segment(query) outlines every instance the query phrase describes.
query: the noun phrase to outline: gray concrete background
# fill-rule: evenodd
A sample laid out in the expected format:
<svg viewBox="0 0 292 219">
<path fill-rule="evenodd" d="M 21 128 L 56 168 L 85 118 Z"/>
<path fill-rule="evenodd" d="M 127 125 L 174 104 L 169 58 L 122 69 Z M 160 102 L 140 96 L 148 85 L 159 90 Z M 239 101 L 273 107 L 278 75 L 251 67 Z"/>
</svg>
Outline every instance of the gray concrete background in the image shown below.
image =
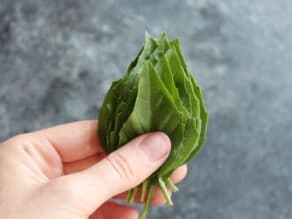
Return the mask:
<svg viewBox="0 0 292 219">
<path fill-rule="evenodd" d="M 160 1 L 112 1 L 90 0 L 86 1 L 34 0 L 0 0 L 0 141 L 19 133 L 26 132 L 65 122 L 94 118 L 105 93 L 112 81 L 121 77 L 130 61 L 136 54 L 143 40 L 144 30 L 156 35 L 165 30 L 170 38 L 180 37 L 189 67 L 195 74 L 203 88 L 210 116 L 208 135 L 208 142 L 197 158 L 189 164 L 189 177 L 180 185 L 181 191 L 173 196 L 175 204 L 173 208 L 166 207 L 153 209 L 150 218 L 199 219 L 284 219 L 292 218 L 292 92 L 292 2 L 288 0 L 264 0 L 252 1 L 230 0 L 218 1 L 214 0 Z"/>
</svg>

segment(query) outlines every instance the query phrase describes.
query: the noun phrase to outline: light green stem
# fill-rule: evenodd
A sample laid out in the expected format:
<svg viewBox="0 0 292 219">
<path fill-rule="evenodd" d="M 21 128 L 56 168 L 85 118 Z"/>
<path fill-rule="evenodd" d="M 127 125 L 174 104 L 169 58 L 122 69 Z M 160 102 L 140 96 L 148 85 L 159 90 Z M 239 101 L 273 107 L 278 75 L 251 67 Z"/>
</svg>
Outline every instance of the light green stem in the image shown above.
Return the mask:
<svg viewBox="0 0 292 219">
<path fill-rule="evenodd" d="M 175 185 L 171 180 L 170 178 L 167 178 L 166 182 L 167 184 L 173 192 L 178 192 L 179 190 L 179 188 L 175 186 Z"/>
<path fill-rule="evenodd" d="M 154 193 L 154 187 L 155 186 L 151 185 L 149 191 L 146 203 L 140 217 L 140 219 L 147 219 L 148 212 L 151 204 Z"/>
<path fill-rule="evenodd" d="M 165 185 L 165 183 L 162 178 L 159 177 L 158 181 L 159 183 L 160 188 L 165 199 L 168 205 L 172 206 L 173 204 L 173 203 L 171 199 L 169 194 Z"/>
<path fill-rule="evenodd" d="M 132 188 L 128 193 L 126 201 L 130 204 L 133 202 L 137 191 L 137 187 L 133 188 Z"/>
<path fill-rule="evenodd" d="M 142 183 L 141 200 L 139 201 L 144 202 L 145 200 L 145 198 L 147 191 L 149 183 L 149 181 L 147 180 Z"/>
</svg>

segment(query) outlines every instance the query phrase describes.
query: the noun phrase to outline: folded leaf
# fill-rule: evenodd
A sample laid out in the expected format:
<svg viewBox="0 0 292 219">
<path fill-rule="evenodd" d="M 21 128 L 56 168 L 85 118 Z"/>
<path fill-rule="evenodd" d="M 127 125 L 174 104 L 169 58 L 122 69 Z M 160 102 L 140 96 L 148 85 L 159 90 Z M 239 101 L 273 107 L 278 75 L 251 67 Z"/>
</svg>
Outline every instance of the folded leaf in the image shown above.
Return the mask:
<svg viewBox="0 0 292 219">
<path fill-rule="evenodd" d="M 169 41 L 163 32 L 158 40 L 145 33 L 145 42 L 135 59 L 130 64 L 123 78 L 113 83 L 106 96 L 99 112 L 99 127 L 98 134 L 105 151 L 109 153 L 115 150 L 134 138 L 145 133 L 155 131 L 161 131 L 166 133 L 169 137 L 172 144 L 172 148 L 169 156 L 165 163 L 154 173 L 140 185 L 142 192 L 142 199 L 145 203 L 145 208 L 142 214 L 142 218 L 146 218 L 153 194 L 153 190 L 154 186 L 158 186 L 161 190 L 167 202 L 172 206 L 172 201 L 169 196 L 166 188 L 167 184 L 174 191 L 178 190 L 169 178 L 172 172 L 178 167 L 186 163 L 198 154 L 206 139 L 208 116 L 204 102 L 202 92 L 193 75 L 188 69 L 180 47 L 179 39 Z M 129 192 L 128 201 L 134 200 L 137 190 L 137 186 Z M 146 193 L 149 188 L 150 193 Z"/>
</svg>

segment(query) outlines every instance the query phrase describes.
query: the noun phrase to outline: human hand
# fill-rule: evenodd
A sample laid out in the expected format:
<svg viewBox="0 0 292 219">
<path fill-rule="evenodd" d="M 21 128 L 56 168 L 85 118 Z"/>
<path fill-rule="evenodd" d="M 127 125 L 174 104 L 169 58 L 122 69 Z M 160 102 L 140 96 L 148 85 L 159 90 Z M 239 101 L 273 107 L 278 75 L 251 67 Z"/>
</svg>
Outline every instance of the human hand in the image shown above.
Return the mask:
<svg viewBox="0 0 292 219">
<path fill-rule="evenodd" d="M 103 218 L 114 219 L 133 219 L 138 217 L 137 209 L 108 201 L 111 199 L 125 199 L 126 191 L 136 186 L 158 169 L 167 158 L 170 148 L 169 138 L 161 132 L 145 134 L 135 139 L 116 151 L 106 156 L 97 139 L 97 121 L 81 121 L 16 136 L 0 144 L 0 219 L 7 219 L 99 219 Z M 186 166 L 182 166 L 175 171 L 171 177 L 174 182 L 182 180 L 186 174 Z M 163 196 L 157 188 L 152 204 L 159 205 L 164 204 Z"/>
</svg>

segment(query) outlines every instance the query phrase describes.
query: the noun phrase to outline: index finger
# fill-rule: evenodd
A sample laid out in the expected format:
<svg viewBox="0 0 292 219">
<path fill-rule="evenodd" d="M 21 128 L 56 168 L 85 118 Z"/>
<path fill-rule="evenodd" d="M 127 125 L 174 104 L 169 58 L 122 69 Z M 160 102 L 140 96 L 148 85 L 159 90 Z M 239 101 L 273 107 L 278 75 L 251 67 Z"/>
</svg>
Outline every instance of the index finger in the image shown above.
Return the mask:
<svg viewBox="0 0 292 219">
<path fill-rule="evenodd" d="M 42 130 L 34 132 L 34 133 L 43 138 L 46 138 L 59 154 L 63 162 L 70 162 L 83 159 L 90 156 L 103 151 L 98 139 L 97 134 L 97 129 L 98 125 L 96 120 L 88 120 L 86 121 L 81 121 L 60 125 Z"/>
</svg>

